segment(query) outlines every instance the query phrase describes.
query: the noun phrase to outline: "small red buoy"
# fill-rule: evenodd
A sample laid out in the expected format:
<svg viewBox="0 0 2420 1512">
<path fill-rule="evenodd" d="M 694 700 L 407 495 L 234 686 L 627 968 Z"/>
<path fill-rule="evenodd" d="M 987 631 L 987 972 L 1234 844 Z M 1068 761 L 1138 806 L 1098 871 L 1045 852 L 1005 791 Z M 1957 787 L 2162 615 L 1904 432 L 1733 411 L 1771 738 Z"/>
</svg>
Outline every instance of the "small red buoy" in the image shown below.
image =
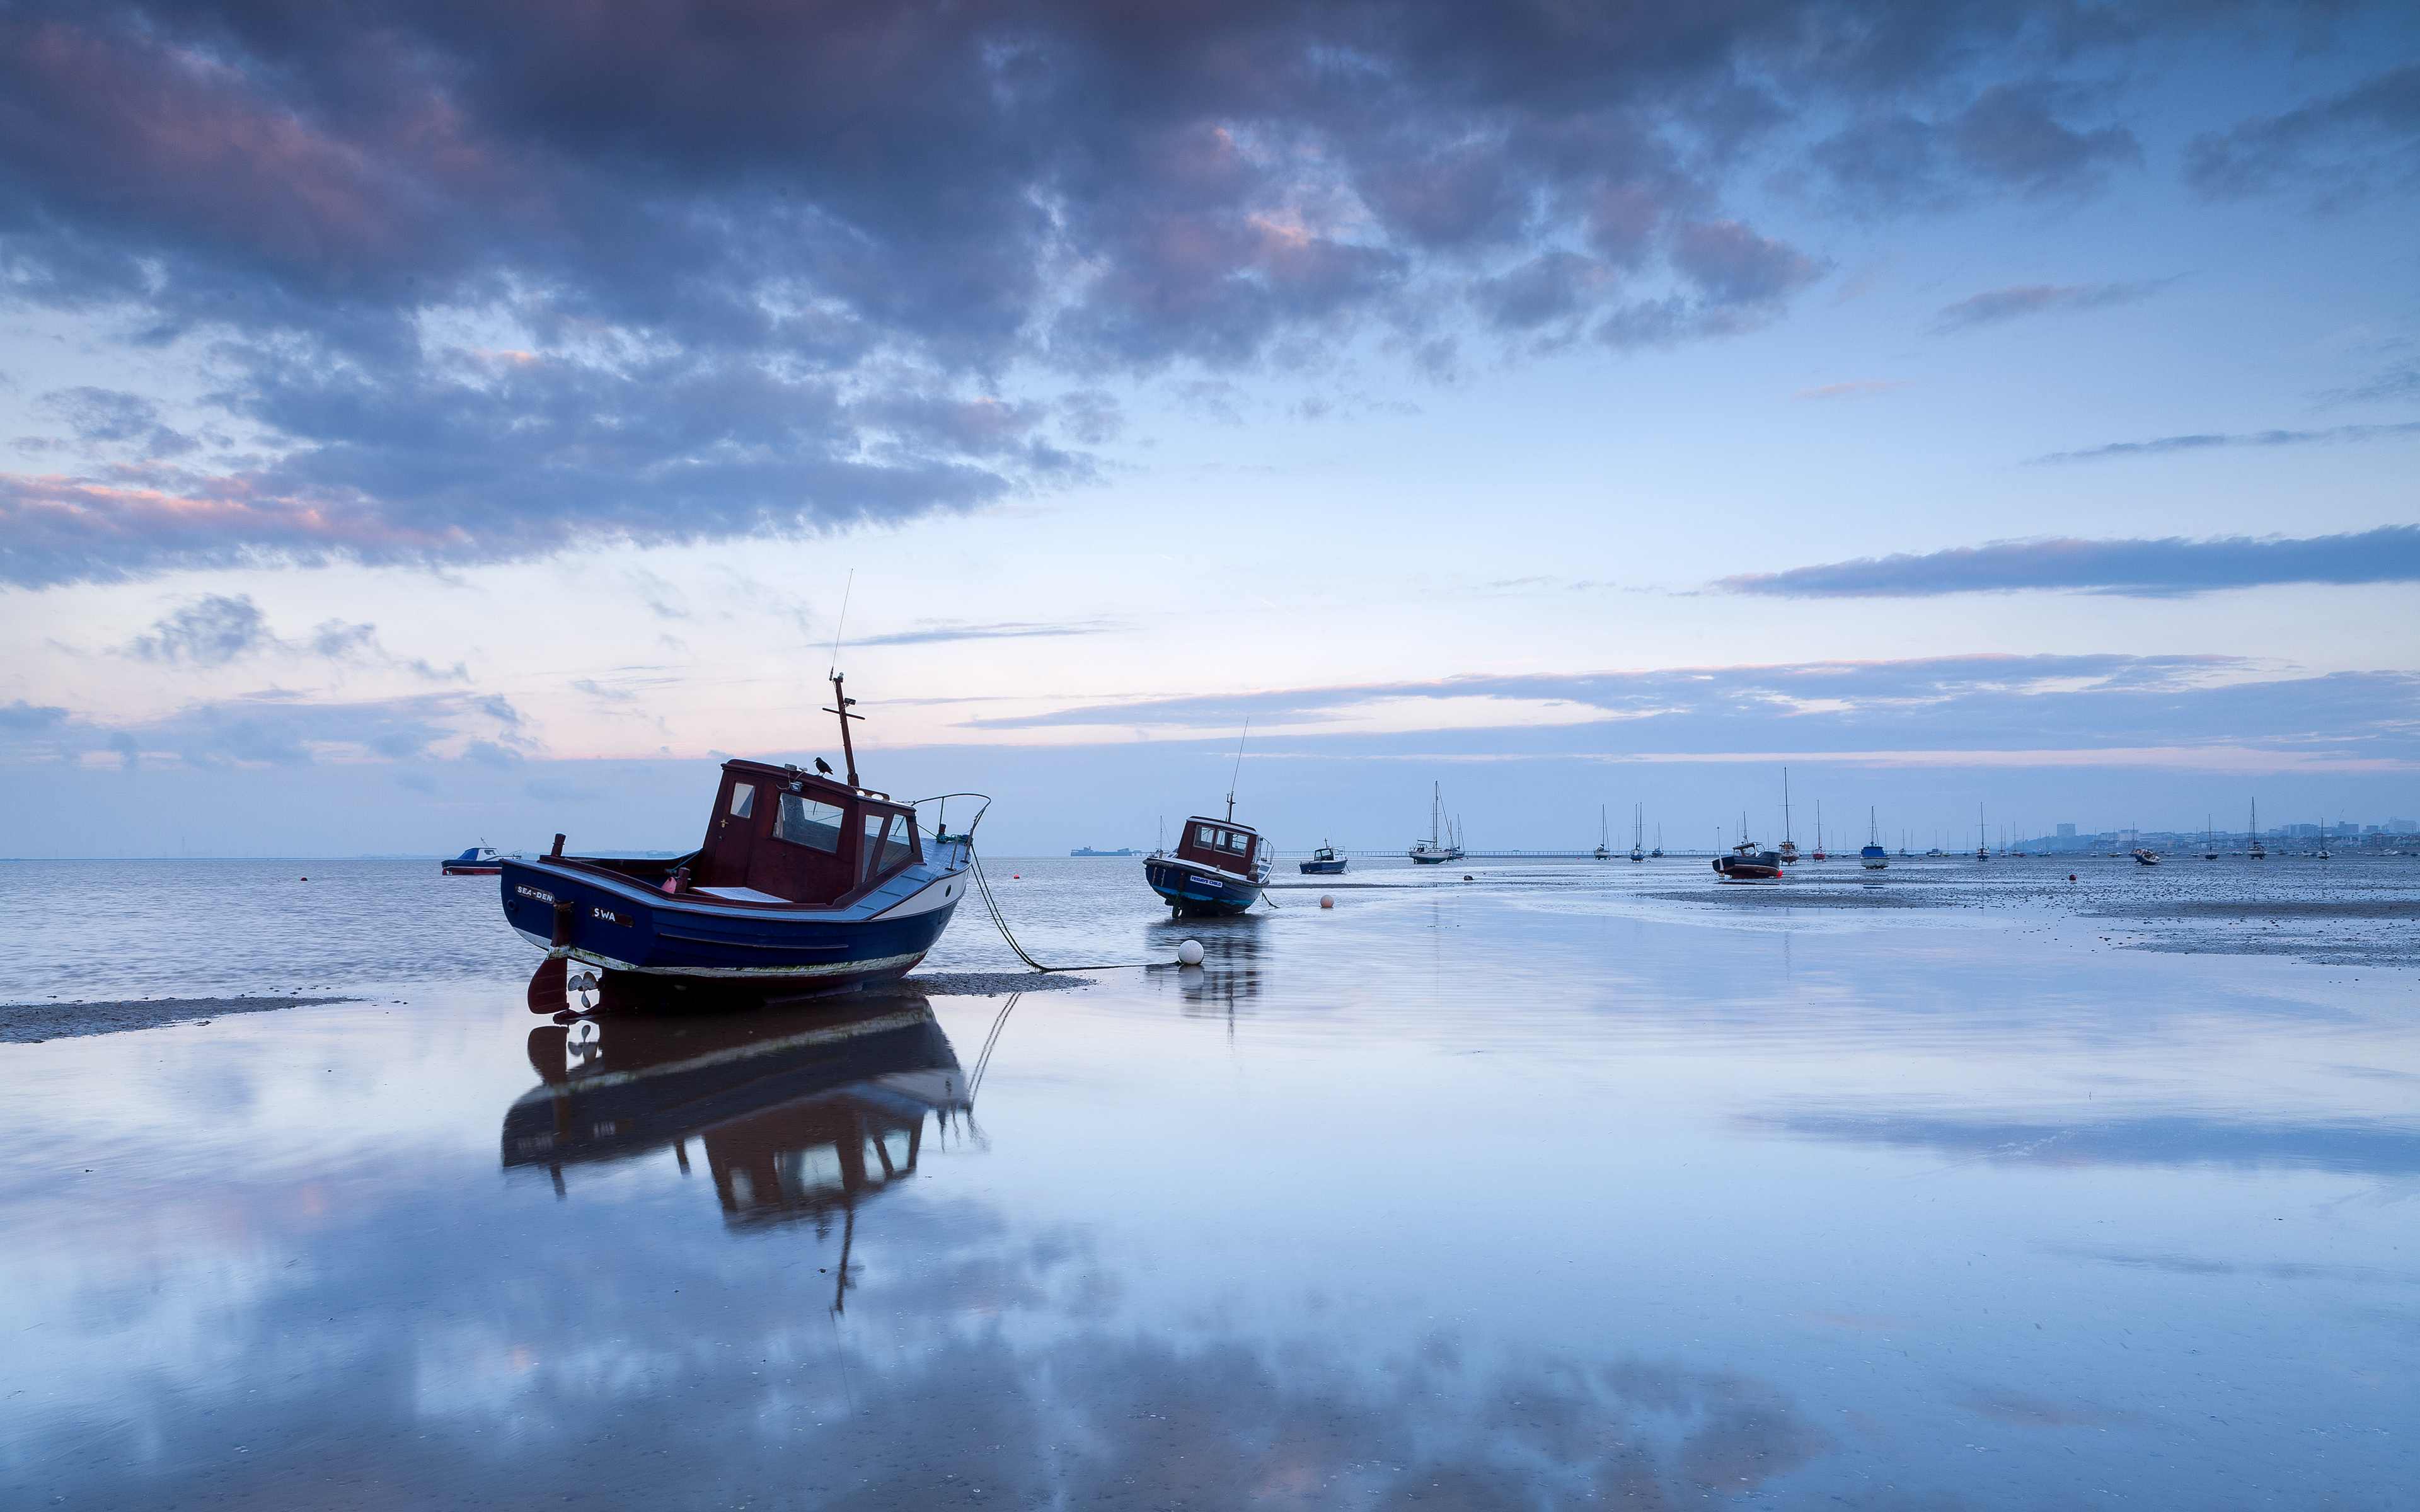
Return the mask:
<svg viewBox="0 0 2420 1512">
<path fill-rule="evenodd" d="M 303 876 L 299 879 L 307 883 L 309 879 L 307 876 Z"/>
<path fill-rule="evenodd" d="M 1323 909 L 1332 909 L 1335 904 L 1331 895 L 1322 895 L 1319 902 L 1319 906 Z"/>
<path fill-rule="evenodd" d="M 1012 880 L 1021 880 L 1021 874 L 1017 874 L 1012 873 Z"/>
<path fill-rule="evenodd" d="M 2077 874 L 2073 874 L 2071 873 L 2069 880 L 2073 883 L 2078 880 Z"/>
</svg>

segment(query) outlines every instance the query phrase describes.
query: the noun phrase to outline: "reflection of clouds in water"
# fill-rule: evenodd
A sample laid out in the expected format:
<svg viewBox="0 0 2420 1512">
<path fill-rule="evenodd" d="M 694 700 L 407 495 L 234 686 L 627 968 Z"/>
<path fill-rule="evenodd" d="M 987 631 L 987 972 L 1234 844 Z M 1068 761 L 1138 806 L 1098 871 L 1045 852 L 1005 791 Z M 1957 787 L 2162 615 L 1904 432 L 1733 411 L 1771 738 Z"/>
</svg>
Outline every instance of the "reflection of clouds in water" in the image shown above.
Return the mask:
<svg viewBox="0 0 2420 1512">
<path fill-rule="evenodd" d="M 1813 1114 L 1737 1120 L 1741 1127 L 1805 1138 L 1929 1149 L 1959 1160 L 2077 1167 L 2112 1165 L 2220 1165 L 2237 1169 L 2294 1168 L 2374 1176 L 2420 1172 L 2420 1129 L 2382 1122 L 2289 1123 L 2183 1116 L 2162 1116 L 2068 1124 L 1904 1117 Z"/>
<path fill-rule="evenodd" d="M 1650 1361 L 1471 1363 L 1447 1334 L 1373 1360 L 1326 1335 L 1188 1345 L 1125 1333 L 1117 1286 L 1078 1232 L 1013 1238 L 993 1217 L 909 1200 L 886 1203 L 876 1241 L 859 1234 L 866 1280 L 836 1324 L 818 1267 L 837 1254 L 796 1228 L 747 1236 L 702 1267 L 681 1224 L 650 1238 L 627 1204 L 595 1204 L 597 1232 L 561 1232 L 565 1254 L 582 1254 L 609 1229 L 626 1240 L 611 1266 L 447 1243 L 434 1207 L 380 1212 L 387 1257 L 246 1298 L 212 1332 L 225 1347 L 202 1368 L 116 1375 L 111 1399 L 50 1403 L 29 1443 L 79 1445 L 26 1477 L 42 1493 L 137 1504 L 204 1485 L 265 1504 L 302 1504 L 338 1484 L 415 1485 L 425 1496 L 470 1505 L 521 1506 L 577 1489 L 609 1505 L 699 1505 L 783 1488 L 788 1504 L 868 1509 L 962 1505 L 1449 1507 L 1672 1505 L 1762 1486 L 1820 1454 L 1824 1440 L 1788 1397 L 1763 1380 Z M 343 1252 L 366 1258 L 380 1251 L 356 1233 Z"/>
</svg>

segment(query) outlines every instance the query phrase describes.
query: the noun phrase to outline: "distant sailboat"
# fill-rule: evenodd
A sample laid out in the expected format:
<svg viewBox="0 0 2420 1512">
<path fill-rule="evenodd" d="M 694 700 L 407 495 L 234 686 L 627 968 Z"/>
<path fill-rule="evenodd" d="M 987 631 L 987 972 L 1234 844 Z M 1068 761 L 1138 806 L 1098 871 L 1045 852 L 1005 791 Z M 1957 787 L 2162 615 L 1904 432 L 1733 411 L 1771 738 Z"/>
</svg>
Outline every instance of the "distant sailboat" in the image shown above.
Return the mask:
<svg viewBox="0 0 2420 1512">
<path fill-rule="evenodd" d="M 2249 859 L 2266 860 L 2267 851 L 2259 836 L 2257 816 L 2257 799 L 2251 802 L 2248 841 L 2246 855 Z"/>
<path fill-rule="evenodd" d="M 1990 858 L 1987 839 L 1988 832 L 1984 823 L 1984 806 L 1978 802 L 1978 845 L 1976 854 L 1976 860 L 1987 862 Z"/>
<path fill-rule="evenodd" d="M 1785 766 L 1783 771 L 1785 834 L 1777 853 L 1782 865 L 1795 864 L 1800 857 L 1792 834 L 1788 772 Z"/>
<path fill-rule="evenodd" d="M 1875 870 L 1886 869 L 1888 865 L 1888 855 L 1886 849 L 1879 841 L 1879 830 L 1874 810 L 1869 807 L 1869 840 L 1860 852 L 1861 864 L 1865 869 Z"/>
<path fill-rule="evenodd" d="M 1641 862 L 1646 858 L 1643 847 L 1643 805 L 1635 805 L 1634 825 L 1634 843 L 1629 854 L 1629 859 L 1634 862 Z"/>
<path fill-rule="evenodd" d="M 1818 862 L 1828 859 L 1823 844 L 1820 799 L 1815 806 L 1817 814 L 1814 849 L 1811 854 L 1811 859 Z"/>
<path fill-rule="evenodd" d="M 2211 822 L 2212 816 L 2206 814 L 2205 852 L 2204 860 L 2212 861 L 2220 858 L 2214 841 L 2214 829 Z"/>
<path fill-rule="evenodd" d="M 2328 832 L 2326 824 L 2323 817 L 2319 826 L 2319 848 L 2315 854 L 2316 858 L 2324 859 L 2332 858 L 2332 854 L 2328 848 Z"/>
<path fill-rule="evenodd" d="M 1593 858 L 1599 860 L 1606 860 L 1611 858 L 1612 854 L 1609 847 L 1609 827 L 1605 805 L 1600 806 L 1600 841 L 1593 853 Z"/>
<path fill-rule="evenodd" d="M 1658 829 L 1658 839 L 1655 846 L 1650 853 L 1651 858 L 1662 858 L 1664 855 L 1661 841 L 1661 827 L 1659 823 Z"/>
<path fill-rule="evenodd" d="M 1441 786 L 1433 783 L 1432 832 L 1426 841 L 1415 842 L 1408 852 L 1409 858 L 1419 864 L 1436 864 L 1463 857 L 1463 852 L 1450 827 L 1446 825 L 1442 815 Z"/>
</svg>

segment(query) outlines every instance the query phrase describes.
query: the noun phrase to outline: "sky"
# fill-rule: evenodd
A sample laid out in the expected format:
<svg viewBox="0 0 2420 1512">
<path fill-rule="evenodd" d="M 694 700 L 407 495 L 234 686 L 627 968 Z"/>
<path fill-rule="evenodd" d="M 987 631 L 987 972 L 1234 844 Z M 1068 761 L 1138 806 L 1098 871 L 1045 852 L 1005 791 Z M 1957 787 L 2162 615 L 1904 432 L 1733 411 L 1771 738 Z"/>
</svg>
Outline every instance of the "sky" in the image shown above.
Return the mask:
<svg viewBox="0 0 2420 1512">
<path fill-rule="evenodd" d="M 1286 847 L 1396 848 L 1425 832 L 1434 791 L 1477 849 L 1586 847 L 1637 816 L 1673 847 L 1781 835 L 1785 765 L 1794 830 L 1946 842 L 2080 829 L 2370 822 L 2420 814 L 2420 13 L 2367 4 L 1096 4 L 127 5 L 0 4 L 0 856 L 439 854 L 471 843 L 678 850 L 696 842 L 719 759 L 837 757 L 826 671 L 848 674 L 866 782 L 905 796 L 981 791 L 996 854 L 1133 845 L 1226 799 Z"/>
</svg>

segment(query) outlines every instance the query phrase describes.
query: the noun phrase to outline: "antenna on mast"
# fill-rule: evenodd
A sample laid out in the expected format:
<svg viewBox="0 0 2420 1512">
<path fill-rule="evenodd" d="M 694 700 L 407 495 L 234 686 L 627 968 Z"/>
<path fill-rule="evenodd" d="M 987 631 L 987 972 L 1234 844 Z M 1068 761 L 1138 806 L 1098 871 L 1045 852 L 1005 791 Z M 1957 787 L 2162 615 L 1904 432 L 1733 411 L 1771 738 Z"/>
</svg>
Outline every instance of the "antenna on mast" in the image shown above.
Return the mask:
<svg viewBox="0 0 2420 1512">
<path fill-rule="evenodd" d="M 828 677 L 834 690 L 835 706 L 823 711 L 835 714 L 839 717 L 847 783 L 853 790 L 861 785 L 855 763 L 849 721 L 864 717 L 847 712 L 856 701 L 845 695 L 845 676 L 837 671 L 837 654 L 841 645 L 847 604 L 853 588 L 854 568 L 850 568 L 845 588 L 843 604 L 836 622 L 835 636 Z"/>
<path fill-rule="evenodd" d="M 1245 743 L 1249 737 L 1249 717 L 1244 723 L 1243 734 L 1239 737 L 1238 750 L 1233 771 L 1231 775 L 1231 787 L 1226 798 L 1228 810 L 1226 819 L 1232 822 L 1235 797 L 1235 789 L 1240 774 L 1240 764 Z"/>
</svg>

